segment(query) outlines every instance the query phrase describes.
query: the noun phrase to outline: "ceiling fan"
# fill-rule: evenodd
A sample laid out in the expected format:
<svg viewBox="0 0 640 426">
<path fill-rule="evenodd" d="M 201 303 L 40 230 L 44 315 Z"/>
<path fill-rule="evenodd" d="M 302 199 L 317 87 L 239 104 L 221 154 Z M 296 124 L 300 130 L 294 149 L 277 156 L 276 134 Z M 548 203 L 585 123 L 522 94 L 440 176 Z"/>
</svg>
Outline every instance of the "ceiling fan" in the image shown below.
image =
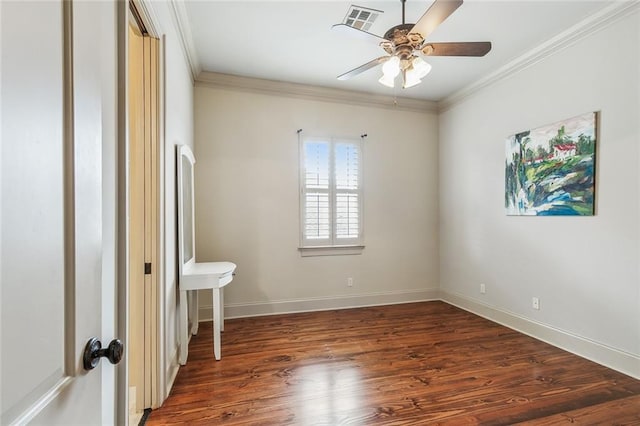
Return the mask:
<svg viewBox="0 0 640 426">
<path fill-rule="evenodd" d="M 377 42 L 385 51 L 388 55 L 379 57 L 358 67 L 338 76 L 338 80 L 347 80 L 382 63 L 383 76 L 378 82 L 389 87 L 394 87 L 395 78 L 398 74 L 402 74 L 404 89 L 420 84 L 422 78 L 430 72 L 431 66 L 416 54 L 420 53 L 425 56 L 463 56 L 480 57 L 486 55 L 491 49 L 491 42 L 445 42 L 431 43 L 425 41 L 431 33 L 458 8 L 462 5 L 463 0 L 435 0 L 421 18 L 414 24 L 405 23 L 405 0 L 401 0 L 402 6 L 402 24 L 390 28 L 383 37 L 346 24 L 336 24 L 332 28 L 359 35 Z"/>
</svg>

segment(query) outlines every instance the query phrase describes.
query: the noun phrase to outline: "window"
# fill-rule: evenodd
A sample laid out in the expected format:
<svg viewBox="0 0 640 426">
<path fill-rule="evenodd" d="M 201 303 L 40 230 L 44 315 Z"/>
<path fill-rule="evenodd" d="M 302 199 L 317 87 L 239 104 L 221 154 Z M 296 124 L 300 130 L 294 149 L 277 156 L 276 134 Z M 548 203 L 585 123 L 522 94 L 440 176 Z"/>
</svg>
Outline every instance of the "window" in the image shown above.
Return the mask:
<svg viewBox="0 0 640 426">
<path fill-rule="evenodd" d="M 336 139 L 304 138 L 301 143 L 300 156 L 301 185 L 300 198 L 301 222 L 301 248 L 337 248 L 362 247 L 362 153 L 360 141 Z"/>
</svg>

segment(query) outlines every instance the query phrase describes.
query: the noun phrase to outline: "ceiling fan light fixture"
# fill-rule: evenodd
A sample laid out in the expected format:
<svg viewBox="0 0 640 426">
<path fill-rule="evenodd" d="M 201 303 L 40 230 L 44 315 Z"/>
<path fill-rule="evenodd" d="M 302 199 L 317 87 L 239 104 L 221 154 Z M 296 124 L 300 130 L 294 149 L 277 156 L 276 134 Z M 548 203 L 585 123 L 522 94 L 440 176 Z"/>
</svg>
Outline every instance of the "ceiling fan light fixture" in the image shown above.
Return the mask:
<svg viewBox="0 0 640 426">
<path fill-rule="evenodd" d="M 383 64 L 382 69 L 384 77 L 390 77 L 395 78 L 400 72 L 400 59 L 396 56 L 391 56 L 389 60 L 388 60 Z"/>
<path fill-rule="evenodd" d="M 409 70 L 405 72 L 404 76 L 403 89 L 406 89 L 412 87 L 421 83 L 422 81 L 418 75 L 414 70 Z"/>
<path fill-rule="evenodd" d="M 394 87 L 395 76 L 392 76 L 388 74 L 385 74 L 378 80 L 382 85 L 392 88 Z"/>
<path fill-rule="evenodd" d="M 395 87 L 394 86 L 394 82 L 395 78 L 400 72 L 400 59 L 396 56 L 392 56 L 382 65 L 383 76 L 378 80 L 381 84 L 391 88 Z"/>
<path fill-rule="evenodd" d="M 412 62 L 412 67 L 411 71 L 415 73 L 418 77 L 420 79 L 426 76 L 431 70 L 432 66 L 423 60 L 419 57 L 415 57 Z"/>
<path fill-rule="evenodd" d="M 421 83 L 422 81 L 423 80 L 412 78 L 406 78 L 403 85 L 403 89 L 406 89 L 417 85 Z"/>
</svg>

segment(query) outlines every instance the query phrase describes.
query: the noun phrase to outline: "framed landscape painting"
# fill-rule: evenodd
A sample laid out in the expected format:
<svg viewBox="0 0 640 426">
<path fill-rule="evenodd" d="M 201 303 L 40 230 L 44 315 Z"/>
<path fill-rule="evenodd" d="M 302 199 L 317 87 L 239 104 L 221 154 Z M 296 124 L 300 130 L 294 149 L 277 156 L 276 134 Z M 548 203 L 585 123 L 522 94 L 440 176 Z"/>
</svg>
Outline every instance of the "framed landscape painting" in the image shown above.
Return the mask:
<svg viewBox="0 0 640 426">
<path fill-rule="evenodd" d="M 535 215 L 539 216 L 560 215 L 572 215 L 589 216 L 594 215 L 596 131 L 597 113 L 591 112 L 535 129 L 521 132 L 511 136 L 506 141 L 505 176 L 505 207 L 508 215 Z"/>
</svg>

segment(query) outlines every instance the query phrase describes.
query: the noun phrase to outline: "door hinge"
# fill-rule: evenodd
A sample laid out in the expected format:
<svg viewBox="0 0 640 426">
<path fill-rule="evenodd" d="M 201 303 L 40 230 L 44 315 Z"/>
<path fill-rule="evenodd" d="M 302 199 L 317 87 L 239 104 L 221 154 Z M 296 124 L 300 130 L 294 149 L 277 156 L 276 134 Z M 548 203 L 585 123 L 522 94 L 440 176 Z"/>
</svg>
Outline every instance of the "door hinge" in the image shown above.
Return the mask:
<svg viewBox="0 0 640 426">
<path fill-rule="evenodd" d="M 148 262 L 144 264 L 144 274 L 146 275 L 150 275 L 151 273 L 151 268 L 152 264 Z"/>
</svg>

